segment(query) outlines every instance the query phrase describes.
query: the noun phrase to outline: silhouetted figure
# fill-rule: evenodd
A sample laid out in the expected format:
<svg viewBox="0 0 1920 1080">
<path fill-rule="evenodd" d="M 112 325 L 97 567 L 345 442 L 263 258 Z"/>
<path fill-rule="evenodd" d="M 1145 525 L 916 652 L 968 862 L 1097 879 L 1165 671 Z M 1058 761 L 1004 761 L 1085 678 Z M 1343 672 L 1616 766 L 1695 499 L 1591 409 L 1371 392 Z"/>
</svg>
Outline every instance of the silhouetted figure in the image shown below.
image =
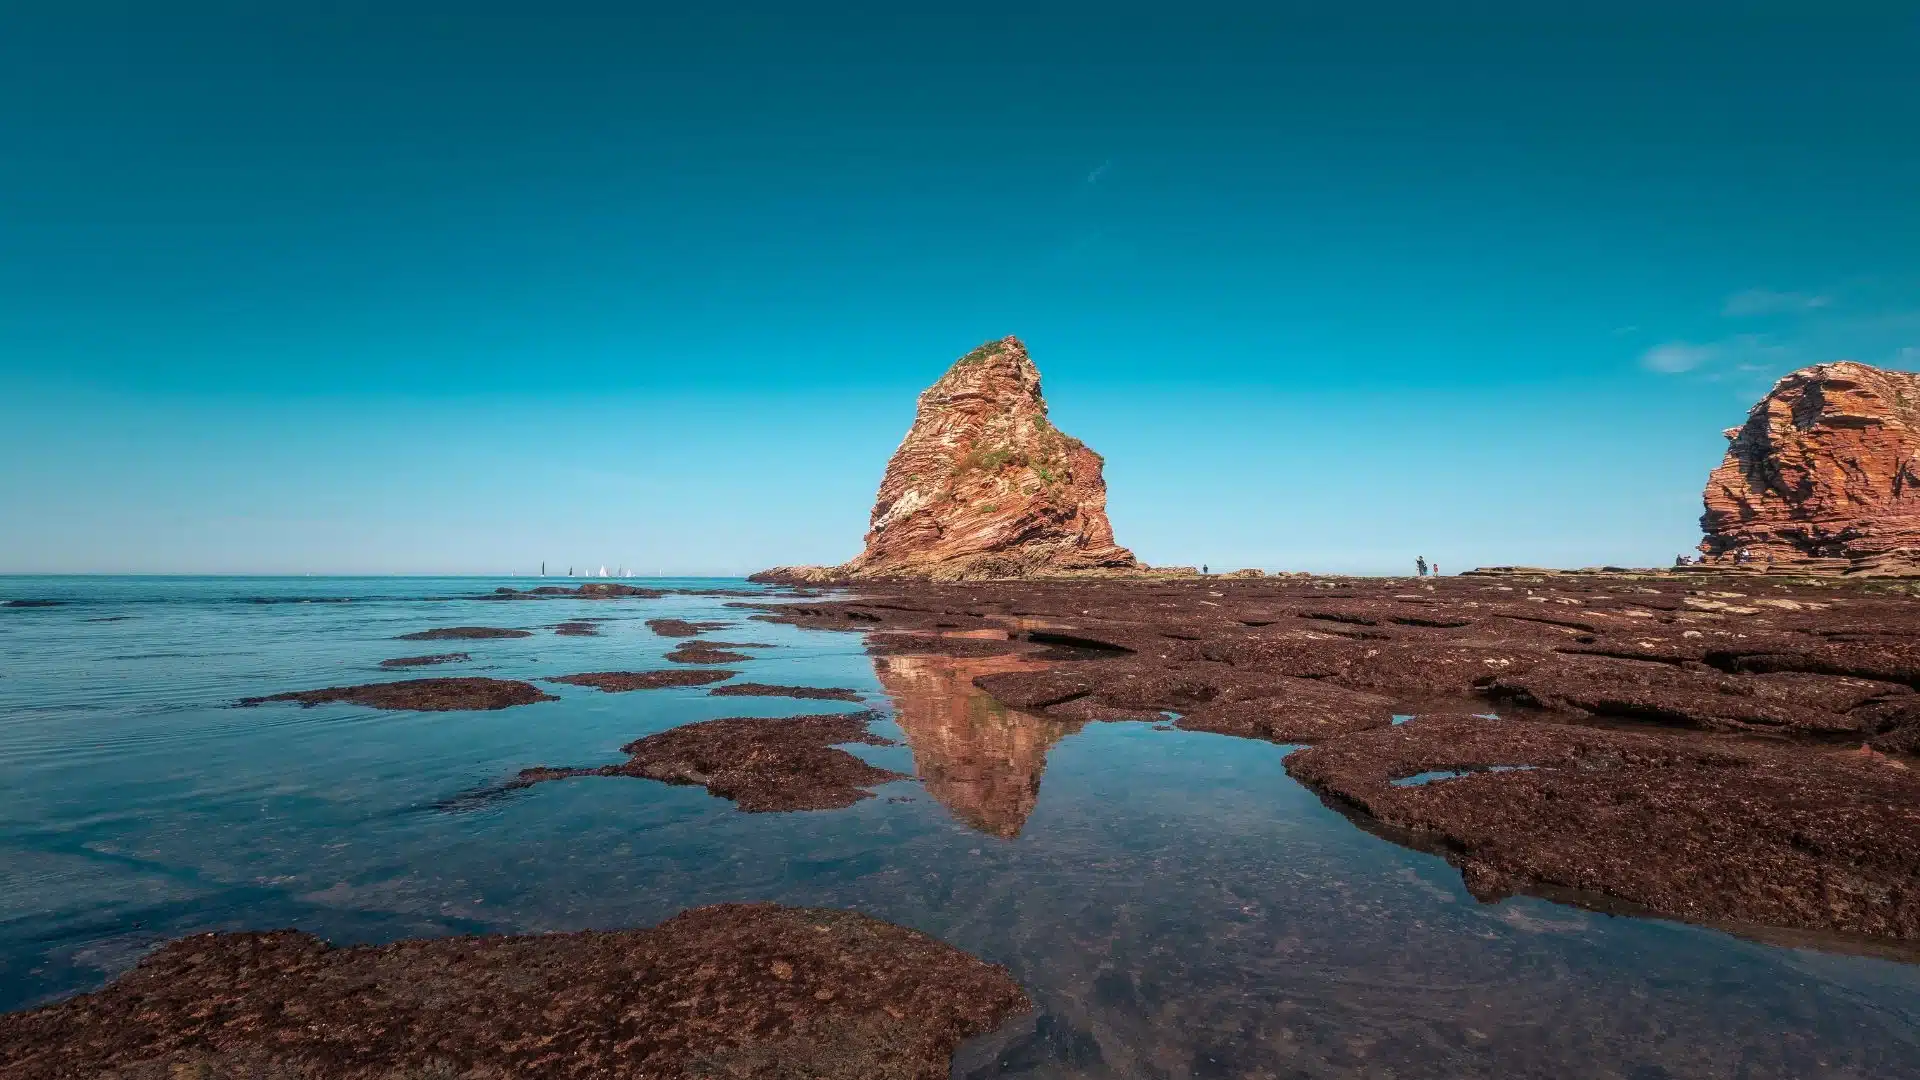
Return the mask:
<svg viewBox="0 0 1920 1080">
<path fill-rule="evenodd" d="M 1416 561 L 1417 575 L 1423 577 L 1428 575 L 1428 565 L 1423 555 L 1417 557 Z"/>
<path fill-rule="evenodd" d="M 1674 564 L 1677 567 L 1690 565 L 1690 558 L 1685 554 L 1681 554 L 1676 556 Z"/>
<path fill-rule="evenodd" d="M 1209 569 L 1207 564 L 1203 564 L 1202 568 L 1202 572 L 1203 576 L 1207 576 L 1209 573 Z"/>
</svg>

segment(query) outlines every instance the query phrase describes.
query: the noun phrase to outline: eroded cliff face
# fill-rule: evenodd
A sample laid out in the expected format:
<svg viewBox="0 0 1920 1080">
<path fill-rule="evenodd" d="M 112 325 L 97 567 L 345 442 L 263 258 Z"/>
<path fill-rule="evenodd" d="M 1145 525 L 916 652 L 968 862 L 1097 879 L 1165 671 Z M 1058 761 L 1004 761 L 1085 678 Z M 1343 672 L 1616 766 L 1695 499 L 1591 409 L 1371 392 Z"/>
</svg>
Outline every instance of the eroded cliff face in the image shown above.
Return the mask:
<svg viewBox="0 0 1920 1080">
<path fill-rule="evenodd" d="M 958 360 L 944 376 L 920 395 L 915 422 L 888 464 L 872 514 L 864 552 L 839 570 L 846 577 L 924 577 L 939 580 L 1012 577 L 1054 571 L 1137 568 L 1132 552 L 1116 545 L 1105 507 L 1106 495 L 1101 456 L 1050 424 L 1037 370 L 1020 340 L 1010 337 L 979 347 Z"/>
<path fill-rule="evenodd" d="M 1707 535 L 1698 548 L 1710 558 L 1729 558 L 1744 548 L 1757 562 L 1770 556 L 1779 563 L 1841 558 L 1866 568 L 1920 557 L 1920 374 L 1886 371 L 1860 363 L 1838 362 L 1806 368 L 1786 376 L 1753 408 L 1745 425 L 1725 432 L 1731 443 L 1723 463 L 1709 476 L 1701 525 Z"/>
</svg>

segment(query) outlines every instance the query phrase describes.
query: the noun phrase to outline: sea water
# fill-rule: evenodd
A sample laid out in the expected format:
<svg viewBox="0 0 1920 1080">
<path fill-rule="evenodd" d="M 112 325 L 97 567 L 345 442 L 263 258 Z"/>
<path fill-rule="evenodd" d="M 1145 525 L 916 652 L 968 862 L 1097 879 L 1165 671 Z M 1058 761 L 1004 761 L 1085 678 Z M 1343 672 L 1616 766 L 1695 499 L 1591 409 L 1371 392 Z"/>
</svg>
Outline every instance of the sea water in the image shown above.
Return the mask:
<svg viewBox="0 0 1920 1080">
<path fill-rule="evenodd" d="M 1610 915 L 1525 897 L 1477 903 L 1447 862 L 1364 831 L 1285 775 L 1285 747 L 1140 723 L 1073 725 L 1006 711 L 971 688 L 973 675 L 1007 661 L 867 656 L 859 636 L 750 621 L 738 580 L 634 581 L 679 592 L 651 600 L 480 601 L 473 596 L 541 582 L 509 578 L 0 578 L 0 599 L 58 599 L 57 607 L 0 608 L 0 1009 L 18 1009 L 99 987 L 167 938 L 200 931 L 296 927 L 342 944 L 436 935 L 647 926 L 689 906 L 740 899 L 849 908 L 920 930 L 1010 969 L 1038 1010 L 962 1053 L 963 1075 L 1043 1077 L 1920 1077 L 1920 966 L 1828 949 L 1784 948 L 1681 923 Z M 911 775 L 847 810 L 749 815 L 699 789 L 619 777 L 580 778 L 475 798 L 525 766 L 617 763 L 623 742 L 673 726 L 720 716 L 773 715 L 876 708 L 875 731 L 899 742 L 850 752 Z M 559 700 L 492 712 L 383 712 L 353 705 L 232 707 L 238 697 L 401 678 L 477 675 L 526 680 L 587 671 L 658 669 L 675 643 L 643 625 L 659 617 L 730 622 L 706 638 L 756 643 L 741 680 L 854 688 L 867 703 L 711 697 L 704 686 L 616 694 L 541 682 Z M 397 635 L 456 624 L 532 629 L 529 638 L 407 643 Z M 399 672 L 379 669 L 381 659 L 462 650 L 473 662 Z M 554 636 L 552 623 L 602 617 L 598 637 Z"/>
</svg>

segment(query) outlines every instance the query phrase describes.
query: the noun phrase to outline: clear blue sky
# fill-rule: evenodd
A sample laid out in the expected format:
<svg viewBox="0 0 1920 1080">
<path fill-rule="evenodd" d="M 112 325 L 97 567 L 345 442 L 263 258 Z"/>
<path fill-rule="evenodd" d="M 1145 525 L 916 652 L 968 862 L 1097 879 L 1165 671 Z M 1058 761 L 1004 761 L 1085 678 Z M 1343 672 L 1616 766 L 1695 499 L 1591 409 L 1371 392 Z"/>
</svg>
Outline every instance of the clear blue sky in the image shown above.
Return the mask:
<svg viewBox="0 0 1920 1080">
<path fill-rule="evenodd" d="M 1420 553 L 1452 569 L 1495 563 L 1664 562 L 1696 541 L 1700 491 L 1729 425 L 1785 370 L 1837 357 L 1920 368 L 1920 17 L 1911 3 L 1297 4 L 902 5 L 489 3 L 152 4 L 45 0 L 0 11 L 0 571 L 488 572 L 607 563 L 652 572 L 730 572 L 855 554 L 884 462 L 911 420 L 914 394 L 975 343 L 1013 332 L 1030 344 L 1059 424 L 1105 454 L 1117 537 L 1153 562 L 1401 572 Z"/>
</svg>

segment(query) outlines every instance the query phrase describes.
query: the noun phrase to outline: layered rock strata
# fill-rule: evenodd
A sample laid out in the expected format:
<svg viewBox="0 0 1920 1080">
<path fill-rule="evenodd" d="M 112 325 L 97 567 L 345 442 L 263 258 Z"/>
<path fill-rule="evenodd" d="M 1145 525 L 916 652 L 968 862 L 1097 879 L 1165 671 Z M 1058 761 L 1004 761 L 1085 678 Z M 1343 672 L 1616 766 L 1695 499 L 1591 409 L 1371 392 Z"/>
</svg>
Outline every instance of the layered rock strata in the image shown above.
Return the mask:
<svg viewBox="0 0 1920 1080">
<path fill-rule="evenodd" d="M 952 580 L 1024 577 L 1038 574 L 1130 570 L 1140 568 L 1132 553 L 1116 544 L 1107 513 L 1102 457 L 1050 423 L 1037 369 L 1019 339 L 1010 336 L 969 351 L 919 397 L 915 422 L 890 460 L 876 498 L 864 551 L 850 562 L 835 568 L 781 568 L 756 576 L 756 580 L 827 580 L 901 577 Z"/>
<path fill-rule="evenodd" d="M 1709 560 L 1730 561 L 1746 551 L 1751 563 L 1807 564 L 1819 560 L 1846 560 L 1855 571 L 1882 574 L 1920 574 L 1920 374 L 1887 371 L 1851 361 L 1813 366 L 1787 375 L 1753 408 L 1745 425 L 1725 432 L 1730 444 L 1724 461 L 1712 472 L 1705 491 L 1700 550 Z"/>
</svg>

